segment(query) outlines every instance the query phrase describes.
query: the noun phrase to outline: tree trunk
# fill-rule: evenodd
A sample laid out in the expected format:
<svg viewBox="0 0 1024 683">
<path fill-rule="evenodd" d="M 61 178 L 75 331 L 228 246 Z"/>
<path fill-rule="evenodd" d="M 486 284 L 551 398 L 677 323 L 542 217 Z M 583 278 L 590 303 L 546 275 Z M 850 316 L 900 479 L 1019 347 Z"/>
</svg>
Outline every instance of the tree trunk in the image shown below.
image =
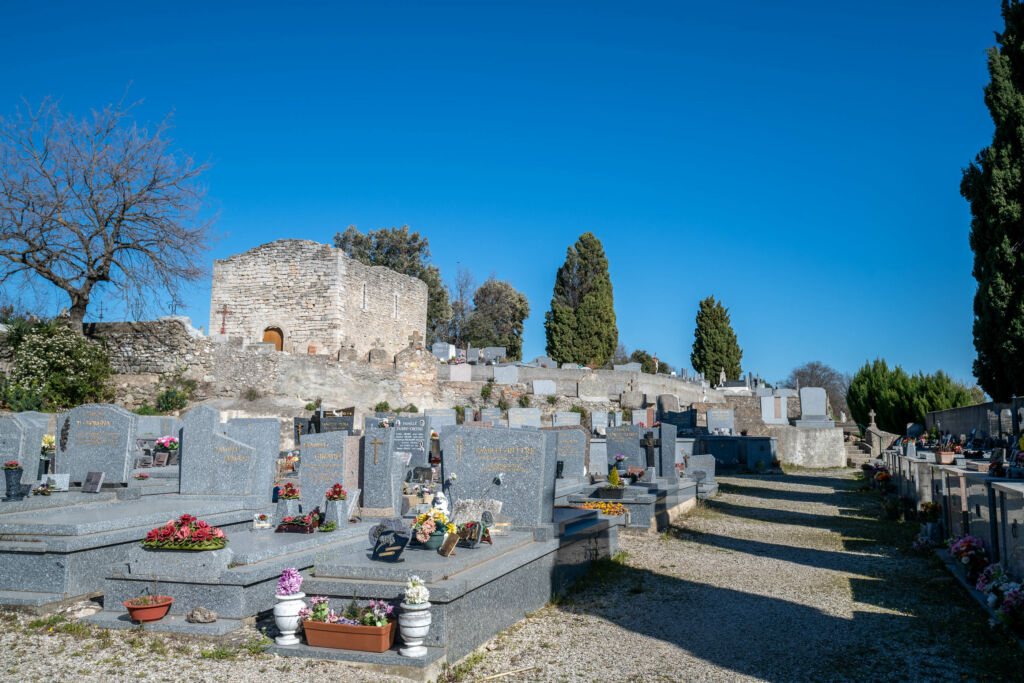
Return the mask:
<svg viewBox="0 0 1024 683">
<path fill-rule="evenodd" d="M 69 310 L 71 329 L 78 334 L 83 334 L 83 322 L 88 303 L 88 298 L 73 298 L 71 307 Z"/>
</svg>

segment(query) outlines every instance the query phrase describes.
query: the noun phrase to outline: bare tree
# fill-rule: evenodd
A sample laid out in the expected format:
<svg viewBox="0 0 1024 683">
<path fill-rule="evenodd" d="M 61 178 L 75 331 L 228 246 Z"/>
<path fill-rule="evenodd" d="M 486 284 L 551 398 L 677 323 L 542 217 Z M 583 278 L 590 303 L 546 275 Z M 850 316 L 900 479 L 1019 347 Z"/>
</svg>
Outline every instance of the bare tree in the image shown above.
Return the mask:
<svg viewBox="0 0 1024 683">
<path fill-rule="evenodd" d="M 838 419 L 840 411 L 845 412 L 849 417 L 850 413 L 846 400 L 846 392 L 852 378 L 849 374 L 844 375 L 830 366 L 819 361 L 811 361 L 793 369 L 785 382 L 789 387 L 821 387 L 825 390 L 835 418 Z"/>
<path fill-rule="evenodd" d="M 70 298 L 69 314 L 78 332 L 96 287 L 102 283 L 118 292 L 134 312 L 153 300 L 155 292 L 166 292 L 177 303 L 181 285 L 204 276 L 199 258 L 212 242 L 212 221 L 199 217 L 205 205 L 205 187 L 199 184 L 200 175 L 209 168 L 176 151 L 167 135 L 171 126 L 170 114 L 151 131 L 134 123 L 129 113 L 136 106 L 118 102 L 81 119 L 61 112 L 56 102 L 46 98 L 35 110 L 26 104 L 11 118 L 0 118 L 0 284 L 41 279 L 64 291 Z"/>
<path fill-rule="evenodd" d="M 449 322 L 448 341 L 461 348 L 465 347 L 468 341 L 467 337 L 469 320 L 473 311 L 472 295 L 476 288 L 476 280 L 469 268 L 459 267 L 453 283 L 451 294 L 451 318 Z"/>
</svg>

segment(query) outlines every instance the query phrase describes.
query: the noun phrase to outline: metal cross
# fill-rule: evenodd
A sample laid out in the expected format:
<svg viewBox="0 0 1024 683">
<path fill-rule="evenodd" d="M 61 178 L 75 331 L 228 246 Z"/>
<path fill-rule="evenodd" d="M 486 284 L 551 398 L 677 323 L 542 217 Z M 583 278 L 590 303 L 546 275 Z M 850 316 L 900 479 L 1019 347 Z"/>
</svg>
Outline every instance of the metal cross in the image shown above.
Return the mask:
<svg viewBox="0 0 1024 683">
<path fill-rule="evenodd" d="M 222 323 L 220 331 L 222 335 L 226 333 L 226 315 L 234 313 L 231 311 L 229 311 L 225 303 L 220 311 L 215 311 L 222 316 Z"/>
<path fill-rule="evenodd" d="M 655 467 L 654 452 L 654 448 L 661 446 L 661 439 L 655 439 L 652 432 L 647 432 L 646 438 L 641 441 L 639 444 L 645 448 L 646 452 L 647 467 Z"/>
<path fill-rule="evenodd" d="M 373 462 L 375 466 L 378 462 L 377 455 L 378 446 L 385 443 L 381 441 L 375 436 L 375 440 L 370 442 L 374 447 L 374 451 L 373 455 L 374 459 Z"/>
<path fill-rule="evenodd" d="M 456 448 L 457 462 L 461 462 L 462 452 L 464 444 L 463 441 L 460 440 L 455 443 Z"/>
</svg>

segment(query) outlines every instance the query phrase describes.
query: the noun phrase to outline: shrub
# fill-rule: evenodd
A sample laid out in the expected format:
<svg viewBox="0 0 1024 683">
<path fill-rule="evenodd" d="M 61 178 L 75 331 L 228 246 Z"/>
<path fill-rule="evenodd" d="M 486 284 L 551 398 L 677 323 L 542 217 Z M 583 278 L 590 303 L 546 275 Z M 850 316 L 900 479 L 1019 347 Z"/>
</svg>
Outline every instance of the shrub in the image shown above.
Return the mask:
<svg viewBox="0 0 1024 683">
<path fill-rule="evenodd" d="M 374 412 L 390 412 L 391 408 L 388 401 L 382 401 L 377 403 L 374 407 Z"/>
<path fill-rule="evenodd" d="M 632 423 L 632 409 L 622 409 L 622 416 L 623 424 L 627 424 L 627 425 Z"/>
<path fill-rule="evenodd" d="M 530 400 L 528 395 L 524 394 L 518 398 L 518 403 L 521 408 L 528 408 L 530 405 Z"/>
<path fill-rule="evenodd" d="M 153 416 L 161 414 L 157 409 L 150 405 L 145 401 L 139 408 L 134 411 L 136 414 L 144 416 Z"/>
<path fill-rule="evenodd" d="M 418 413 L 418 408 L 417 406 L 413 404 L 409 404 L 404 408 L 403 412 L 412 413 Z"/>
<path fill-rule="evenodd" d="M 553 395 L 551 395 L 547 397 L 547 403 L 550 405 L 555 405 L 557 401 L 557 397 Z"/>
<path fill-rule="evenodd" d="M 9 384 L 4 379 L 2 395 L 2 400 L 13 412 L 36 411 L 43 411 L 46 407 L 46 403 L 42 396 L 37 392 L 29 390 L 23 387 Z"/>
<path fill-rule="evenodd" d="M 507 411 L 509 408 L 509 404 L 504 398 L 498 399 L 497 406 L 501 411 Z"/>
<path fill-rule="evenodd" d="M 249 401 L 255 401 L 261 398 L 261 394 L 257 388 L 249 386 L 251 387 L 247 387 L 244 393 L 244 398 Z"/>
<path fill-rule="evenodd" d="M 48 410 L 60 410 L 91 402 L 102 402 L 111 399 L 114 393 L 108 382 L 112 372 L 108 355 L 103 347 L 88 340 L 64 326 L 56 325 L 40 325 L 28 332 L 15 351 L 5 400 L 40 401 Z"/>
<path fill-rule="evenodd" d="M 456 415 L 456 419 L 458 424 L 462 424 L 465 420 L 466 406 L 456 405 L 454 408 Z"/>
<path fill-rule="evenodd" d="M 492 383 L 486 383 L 481 389 L 481 397 L 486 400 L 490 398 L 492 391 Z"/>
<path fill-rule="evenodd" d="M 157 396 L 155 410 L 161 413 L 165 413 L 185 408 L 189 397 L 189 392 L 183 389 L 169 388 Z"/>
</svg>

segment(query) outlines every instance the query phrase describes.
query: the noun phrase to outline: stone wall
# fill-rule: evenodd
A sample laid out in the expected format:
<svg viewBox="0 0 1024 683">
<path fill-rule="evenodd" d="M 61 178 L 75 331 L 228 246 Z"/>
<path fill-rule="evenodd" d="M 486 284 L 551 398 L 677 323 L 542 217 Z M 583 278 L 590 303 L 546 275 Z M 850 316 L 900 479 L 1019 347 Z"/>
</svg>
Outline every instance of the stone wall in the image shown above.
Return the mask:
<svg viewBox="0 0 1024 683">
<path fill-rule="evenodd" d="M 997 435 L 994 426 L 998 425 L 999 415 L 1002 410 L 1007 409 L 1011 411 L 1015 432 L 1021 429 L 1016 412 L 1019 407 L 1024 406 L 1024 398 L 1017 398 L 1008 403 L 996 402 L 991 402 L 927 413 L 925 424 L 926 428 L 938 427 L 943 434 L 947 431 L 957 436 L 961 434 L 969 435 L 972 430 L 989 435 Z"/>
<path fill-rule="evenodd" d="M 279 330 L 283 338 L 283 350 L 298 354 L 315 353 L 337 358 L 342 350 L 354 349 L 356 358 L 366 360 L 370 348 L 384 348 L 390 357 L 408 345 L 410 335 L 417 333 L 423 338 L 426 325 L 427 288 L 421 280 L 378 266 L 370 267 L 349 258 L 339 249 L 312 241 L 288 239 L 275 241 L 213 263 L 210 318 L 210 333 L 219 334 L 223 324 L 225 336 L 241 338 L 245 343 L 262 342 L 267 329 Z M 225 317 L 218 313 L 224 305 L 229 311 Z"/>
<path fill-rule="evenodd" d="M 726 406 L 713 406 L 733 408 L 734 412 L 735 430 L 740 433 L 745 430 L 752 435 L 764 424 L 761 415 L 760 397 L 754 396 L 739 396 L 727 395 L 725 398 Z M 793 420 L 800 418 L 800 400 L 798 395 L 786 398 L 787 406 L 787 418 Z"/>
<path fill-rule="evenodd" d="M 842 430 L 838 428 L 799 428 L 783 425 L 763 425 L 758 431 L 758 436 L 774 436 L 778 438 L 778 447 L 779 457 L 782 463 L 811 468 L 846 467 L 846 454 Z"/>
</svg>

